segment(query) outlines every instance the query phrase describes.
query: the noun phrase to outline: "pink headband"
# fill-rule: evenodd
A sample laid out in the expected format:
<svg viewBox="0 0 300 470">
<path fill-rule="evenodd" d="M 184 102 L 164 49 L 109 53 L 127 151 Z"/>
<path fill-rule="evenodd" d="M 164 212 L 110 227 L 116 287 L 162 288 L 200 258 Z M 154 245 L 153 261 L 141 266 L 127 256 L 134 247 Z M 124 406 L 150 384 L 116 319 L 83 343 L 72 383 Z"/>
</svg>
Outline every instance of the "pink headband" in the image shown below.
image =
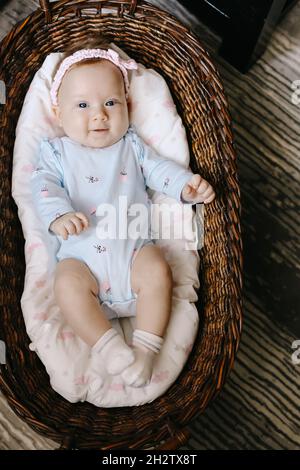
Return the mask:
<svg viewBox="0 0 300 470">
<path fill-rule="evenodd" d="M 51 100 L 53 105 L 58 105 L 57 98 L 58 90 L 64 76 L 67 71 L 72 65 L 85 59 L 96 58 L 101 58 L 106 59 L 110 61 L 116 65 L 121 71 L 123 75 L 126 91 L 126 98 L 128 97 L 129 89 L 129 82 L 127 73 L 127 69 L 137 69 L 137 63 L 133 59 L 127 60 L 121 59 L 118 53 L 111 49 L 106 50 L 100 49 L 83 49 L 76 52 L 62 61 L 56 74 L 50 91 Z"/>
</svg>

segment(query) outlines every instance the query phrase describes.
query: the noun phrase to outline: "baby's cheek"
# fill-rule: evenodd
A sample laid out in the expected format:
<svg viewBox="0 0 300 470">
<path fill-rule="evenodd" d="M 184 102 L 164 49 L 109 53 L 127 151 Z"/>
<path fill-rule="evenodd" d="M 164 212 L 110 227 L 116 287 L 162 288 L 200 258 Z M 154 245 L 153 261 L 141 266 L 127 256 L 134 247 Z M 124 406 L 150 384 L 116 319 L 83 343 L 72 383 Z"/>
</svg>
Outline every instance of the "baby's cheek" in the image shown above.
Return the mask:
<svg viewBox="0 0 300 470">
<path fill-rule="evenodd" d="M 81 134 L 86 131 L 87 125 L 87 119 L 84 115 L 84 113 L 80 114 L 78 113 L 74 113 L 70 112 L 67 116 L 66 115 L 64 120 L 65 130 L 68 130 L 69 133 L 73 135 L 73 137 L 76 141 L 76 136 Z"/>
</svg>

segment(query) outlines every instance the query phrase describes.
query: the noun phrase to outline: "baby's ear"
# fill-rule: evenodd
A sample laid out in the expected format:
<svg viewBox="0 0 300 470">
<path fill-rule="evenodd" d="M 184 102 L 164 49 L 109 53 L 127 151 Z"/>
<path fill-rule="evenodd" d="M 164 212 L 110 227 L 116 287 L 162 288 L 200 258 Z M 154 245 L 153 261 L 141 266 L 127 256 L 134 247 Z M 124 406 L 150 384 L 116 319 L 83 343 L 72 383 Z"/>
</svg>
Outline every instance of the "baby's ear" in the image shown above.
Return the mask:
<svg viewBox="0 0 300 470">
<path fill-rule="evenodd" d="M 61 126 L 61 116 L 60 109 L 58 105 L 52 105 L 52 110 L 54 115 L 60 126 Z"/>
</svg>

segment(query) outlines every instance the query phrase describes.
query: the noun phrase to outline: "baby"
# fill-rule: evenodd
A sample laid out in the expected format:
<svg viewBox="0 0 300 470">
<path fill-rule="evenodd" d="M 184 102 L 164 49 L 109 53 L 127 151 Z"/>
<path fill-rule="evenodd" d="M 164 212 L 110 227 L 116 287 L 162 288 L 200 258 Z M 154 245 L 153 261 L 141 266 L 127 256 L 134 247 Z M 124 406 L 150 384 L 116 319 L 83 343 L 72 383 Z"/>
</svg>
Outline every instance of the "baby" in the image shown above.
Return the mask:
<svg viewBox="0 0 300 470">
<path fill-rule="evenodd" d="M 97 229 L 99 208 L 109 205 L 117 207 L 121 198 L 126 198 L 129 207 L 136 203 L 143 204 L 149 214 L 151 204 L 146 191 L 146 186 L 187 203 L 209 203 L 216 197 L 211 185 L 198 174 L 194 174 L 172 161 L 161 157 L 142 141 L 133 127 L 129 125 L 128 98 L 129 87 L 128 70 L 137 68 L 137 64 L 132 60 L 127 61 L 120 58 L 117 52 L 101 44 L 101 47 L 76 50 L 61 62 L 51 88 L 51 98 L 55 115 L 65 134 L 63 138 L 44 139 L 40 148 L 38 165 L 33 173 L 31 182 L 34 200 L 38 213 L 49 233 L 57 235 L 61 243 L 57 256 L 58 260 L 54 282 L 55 300 L 67 322 L 78 336 L 91 347 L 92 354 L 97 355 L 109 374 L 121 374 L 126 385 L 138 387 L 150 382 L 155 356 L 161 349 L 171 310 L 172 288 L 172 273 L 160 249 L 151 239 L 151 233 L 146 230 L 146 236 L 131 237 L 101 238 Z M 132 348 L 128 346 L 111 324 L 110 319 L 123 316 L 136 316 L 136 327 L 133 333 Z M 127 212 L 128 220 L 133 215 L 130 208 Z"/>
</svg>

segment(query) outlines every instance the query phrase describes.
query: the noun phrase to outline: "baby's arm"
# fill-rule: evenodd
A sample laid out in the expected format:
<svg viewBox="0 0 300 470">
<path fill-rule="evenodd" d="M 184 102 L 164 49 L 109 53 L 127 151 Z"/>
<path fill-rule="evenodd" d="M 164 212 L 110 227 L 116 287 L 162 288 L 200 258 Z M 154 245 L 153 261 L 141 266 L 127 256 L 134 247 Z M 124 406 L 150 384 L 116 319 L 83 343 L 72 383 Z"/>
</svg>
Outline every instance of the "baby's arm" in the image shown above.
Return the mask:
<svg viewBox="0 0 300 470">
<path fill-rule="evenodd" d="M 202 203 L 210 203 L 214 198 L 215 194 L 211 185 L 198 174 L 194 174 L 189 170 L 169 159 L 160 156 L 150 147 L 141 140 L 138 146 L 139 154 L 139 158 L 145 179 L 146 185 L 155 190 L 160 191 L 182 202 L 191 204 Z"/>
<path fill-rule="evenodd" d="M 85 226 L 89 223 L 84 215 L 74 210 L 69 197 L 63 185 L 63 173 L 60 161 L 60 154 L 48 140 L 43 140 L 40 147 L 38 164 L 31 178 L 31 187 L 35 206 L 40 217 L 48 230 L 62 236 L 64 239 L 68 238 L 68 233 L 72 234 L 78 231 L 81 225 L 81 219 Z"/>
</svg>

